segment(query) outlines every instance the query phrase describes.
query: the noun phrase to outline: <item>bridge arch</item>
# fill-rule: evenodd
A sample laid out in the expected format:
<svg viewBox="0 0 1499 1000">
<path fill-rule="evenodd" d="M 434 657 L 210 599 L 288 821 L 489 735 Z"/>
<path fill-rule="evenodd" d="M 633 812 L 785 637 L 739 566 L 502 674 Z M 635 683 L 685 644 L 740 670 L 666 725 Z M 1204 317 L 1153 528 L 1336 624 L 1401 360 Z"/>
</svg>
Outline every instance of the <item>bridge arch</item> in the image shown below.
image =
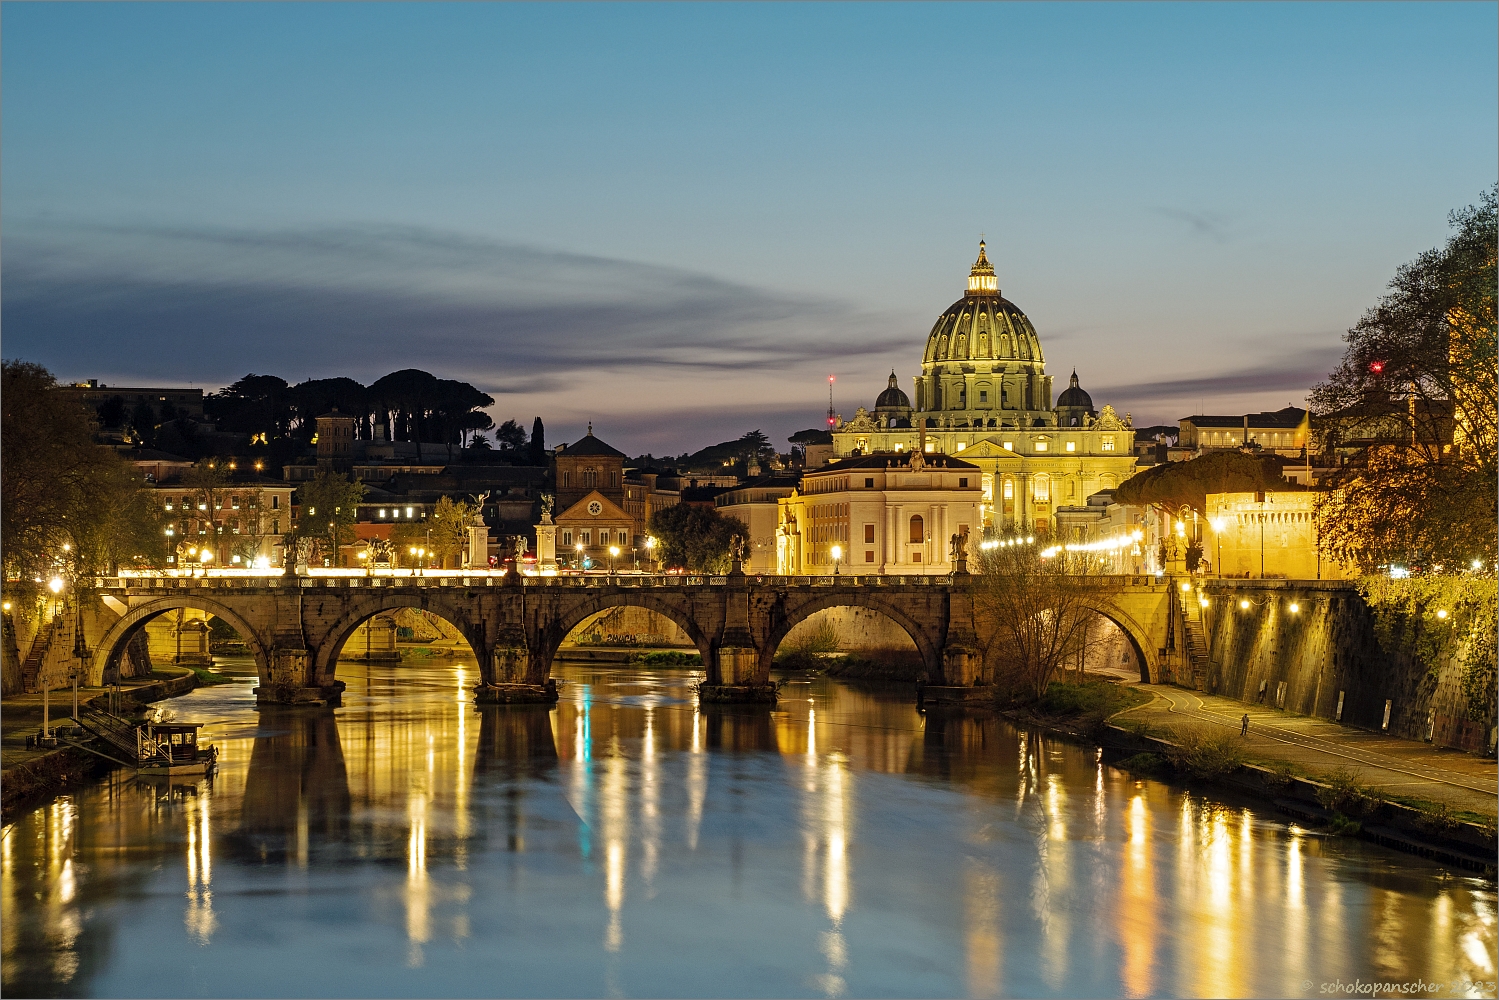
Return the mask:
<svg viewBox="0 0 1499 1000">
<path fill-rule="evenodd" d="M 313 664 L 313 686 L 325 687 L 334 684 L 338 657 L 347 641 L 363 623 L 384 612 L 406 609 L 420 610 L 439 617 L 453 626 L 462 634 L 475 656 L 481 671 L 485 670 L 492 642 L 486 640 L 485 624 L 482 619 L 476 621 L 462 603 L 423 595 L 419 598 L 397 593 L 380 593 L 354 602 L 323 634 L 317 643 Z"/>
<path fill-rule="evenodd" d="M 942 648 L 946 633 L 932 635 L 932 630 L 920 624 L 895 603 L 883 598 L 877 592 L 846 591 L 805 598 L 786 608 L 786 615 L 774 621 L 766 634 L 764 647 L 760 651 L 760 671 L 767 676 L 779 645 L 796 626 L 820 611 L 838 607 L 862 608 L 876 612 L 897 624 L 913 641 L 929 678 L 940 678 L 942 674 Z"/>
<path fill-rule="evenodd" d="M 1117 626 L 1130 644 L 1140 667 L 1142 683 L 1152 683 L 1158 675 L 1156 652 L 1150 641 L 1148 630 L 1116 603 L 1111 601 L 1100 601 L 1087 604 L 1091 609 Z"/>
<path fill-rule="evenodd" d="M 699 652 L 706 667 L 712 663 L 712 642 L 707 631 L 687 613 L 647 591 L 620 589 L 600 594 L 568 606 L 549 620 L 542 622 L 531 648 L 533 673 L 543 683 L 549 675 L 552 662 L 561 643 L 572 630 L 591 616 L 616 607 L 630 607 L 641 608 L 658 614 L 674 623 L 687 635 Z"/>
<path fill-rule="evenodd" d="M 225 621 L 237 631 L 248 646 L 255 661 L 258 675 L 264 678 L 269 676 L 269 645 L 253 626 L 229 607 L 217 601 L 194 594 L 159 598 L 129 609 L 100 639 L 91 662 L 86 683 L 91 686 L 101 686 L 110 668 L 118 669 L 119 660 L 132 637 L 151 620 L 165 613 L 181 609 L 203 610 Z"/>
</svg>

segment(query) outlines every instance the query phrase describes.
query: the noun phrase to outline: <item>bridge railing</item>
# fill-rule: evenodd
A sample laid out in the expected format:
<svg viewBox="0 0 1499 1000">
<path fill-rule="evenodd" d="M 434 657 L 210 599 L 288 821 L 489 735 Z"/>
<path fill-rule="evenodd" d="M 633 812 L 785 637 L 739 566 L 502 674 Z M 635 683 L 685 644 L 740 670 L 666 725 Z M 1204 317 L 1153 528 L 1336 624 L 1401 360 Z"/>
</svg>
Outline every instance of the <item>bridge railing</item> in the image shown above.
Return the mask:
<svg viewBox="0 0 1499 1000">
<path fill-rule="evenodd" d="M 451 570 L 414 573 L 319 572 L 303 576 L 287 574 L 259 574 L 247 571 L 228 574 L 137 574 L 96 578 L 96 587 L 107 590 L 130 589 L 165 590 L 190 589 L 229 590 L 331 588 L 358 589 L 381 588 L 465 588 L 505 586 L 505 575 L 500 572 Z M 522 577 L 524 588 L 612 588 L 621 589 L 675 587 L 726 586 L 730 577 L 719 575 L 623 573 Z M 751 586 L 778 589 L 829 587 L 944 587 L 953 585 L 953 575 L 866 575 L 852 574 L 797 576 L 750 574 L 745 578 Z M 1098 576 L 1099 582 L 1114 588 L 1169 586 L 1172 581 L 1156 576 Z"/>
</svg>

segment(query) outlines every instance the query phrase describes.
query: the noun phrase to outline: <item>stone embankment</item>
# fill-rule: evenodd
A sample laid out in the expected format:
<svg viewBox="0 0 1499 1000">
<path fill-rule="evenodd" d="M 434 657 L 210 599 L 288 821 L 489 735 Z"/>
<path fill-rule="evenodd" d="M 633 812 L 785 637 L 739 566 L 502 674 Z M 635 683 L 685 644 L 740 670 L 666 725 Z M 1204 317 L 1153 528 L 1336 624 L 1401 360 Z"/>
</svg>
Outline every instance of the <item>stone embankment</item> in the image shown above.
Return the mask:
<svg viewBox="0 0 1499 1000">
<path fill-rule="evenodd" d="M 1496 803 L 1499 799 L 1499 776 L 1491 759 L 1319 720 L 1172 687 L 1128 685 L 1149 699 L 1108 718 L 1048 717 L 1030 710 L 1016 720 L 1102 747 L 1109 762 L 1154 777 L 1180 777 L 1190 782 L 1255 797 L 1301 822 L 1493 875 L 1496 856 Z M 1169 765 L 1194 741 L 1210 743 L 1219 765 L 1201 773 Z M 1241 734 L 1245 712 L 1250 716 L 1248 734 Z"/>
<path fill-rule="evenodd" d="M 43 704 L 39 694 L 6 698 L 0 708 L 4 722 L 4 736 L 0 746 L 0 816 L 7 824 L 22 810 L 112 769 L 115 765 L 91 753 L 71 747 L 28 749 L 24 741 L 43 724 Z M 122 703 L 115 706 L 127 717 L 139 712 L 146 704 L 188 693 L 200 684 L 195 672 L 177 667 L 158 668 L 151 677 L 133 679 L 121 688 Z M 71 691 L 55 691 L 51 700 L 50 717 L 53 726 L 71 715 Z M 108 708 L 109 693 L 91 688 L 80 701 L 95 708 Z"/>
</svg>

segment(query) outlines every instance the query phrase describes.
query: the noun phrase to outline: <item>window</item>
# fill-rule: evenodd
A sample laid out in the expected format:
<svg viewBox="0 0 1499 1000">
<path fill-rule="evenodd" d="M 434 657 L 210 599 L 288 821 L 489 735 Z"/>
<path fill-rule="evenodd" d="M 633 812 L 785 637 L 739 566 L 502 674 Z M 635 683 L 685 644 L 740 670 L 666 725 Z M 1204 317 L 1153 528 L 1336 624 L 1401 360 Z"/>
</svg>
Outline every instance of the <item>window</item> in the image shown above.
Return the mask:
<svg viewBox="0 0 1499 1000">
<path fill-rule="evenodd" d="M 987 390 L 980 390 L 979 395 L 980 402 L 988 402 L 988 394 Z"/>
<path fill-rule="evenodd" d="M 1049 502 L 1049 481 L 1048 477 L 1044 475 L 1040 475 L 1034 480 L 1033 491 L 1033 495 L 1036 502 L 1041 503 Z"/>
<path fill-rule="evenodd" d="M 571 471 L 564 471 L 562 474 L 562 487 L 571 487 Z"/>
<path fill-rule="evenodd" d="M 580 533 L 580 541 L 585 546 L 591 546 L 592 542 L 591 529 L 583 529 Z"/>
<path fill-rule="evenodd" d="M 272 534 L 276 535 L 280 535 L 280 523 L 279 519 L 272 519 Z"/>
<path fill-rule="evenodd" d="M 910 520 L 910 543 L 924 543 L 924 520 L 922 516 L 918 515 L 913 515 Z"/>
<path fill-rule="evenodd" d="M 626 531 L 621 529 L 617 533 L 617 542 L 619 545 L 623 545 L 627 544 L 627 535 Z"/>
<path fill-rule="evenodd" d="M 867 522 L 864 526 L 864 542 L 872 544 L 875 540 L 875 525 Z"/>
<path fill-rule="evenodd" d="M 1003 443 L 1003 448 L 1008 451 L 1013 451 L 1014 447 L 1013 442 L 1007 442 L 1009 441 Z"/>
<path fill-rule="evenodd" d="M 240 497 L 237 495 L 230 497 L 231 504 L 231 508 L 236 510 L 240 509 Z"/>
<path fill-rule="evenodd" d="M 912 553 L 912 563 L 921 563 L 921 554 L 918 550 L 917 552 Z"/>
<path fill-rule="evenodd" d="M 866 550 L 865 555 L 865 563 L 874 563 L 874 552 L 871 550 Z"/>
<path fill-rule="evenodd" d="M 1034 450 L 1037 452 L 1046 452 L 1048 449 L 1048 442 L 1044 441 L 1037 441 L 1034 445 Z"/>
<path fill-rule="evenodd" d="M 271 509 L 275 510 L 279 510 L 279 495 L 273 494 L 272 498 Z"/>
<path fill-rule="evenodd" d="M 1111 452 L 1115 450 L 1114 438 L 1111 436 L 1104 436 L 1102 439 L 1101 450 L 1107 452 Z"/>
<path fill-rule="evenodd" d="M 968 478 L 964 477 L 959 477 L 959 488 L 968 488 Z"/>
<path fill-rule="evenodd" d="M 1003 483 L 1002 494 L 1004 499 L 1009 500 L 1013 499 L 1013 480 L 1006 479 Z"/>
<path fill-rule="evenodd" d="M 865 488 L 874 488 L 874 477 L 866 477 L 864 483 Z"/>
<path fill-rule="evenodd" d="M 573 544 L 572 533 L 570 530 L 562 531 L 562 541 L 565 546 L 570 546 Z"/>
<path fill-rule="evenodd" d="M 1068 452 L 1076 452 L 1076 443 L 1072 441 L 1067 441 L 1064 449 Z"/>
<path fill-rule="evenodd" d="M 925 452 L 929 453 L 933 453 L 935 449 L 935 446 L 933 442 L 928 442 L 925 446 Z"/>
</svg>

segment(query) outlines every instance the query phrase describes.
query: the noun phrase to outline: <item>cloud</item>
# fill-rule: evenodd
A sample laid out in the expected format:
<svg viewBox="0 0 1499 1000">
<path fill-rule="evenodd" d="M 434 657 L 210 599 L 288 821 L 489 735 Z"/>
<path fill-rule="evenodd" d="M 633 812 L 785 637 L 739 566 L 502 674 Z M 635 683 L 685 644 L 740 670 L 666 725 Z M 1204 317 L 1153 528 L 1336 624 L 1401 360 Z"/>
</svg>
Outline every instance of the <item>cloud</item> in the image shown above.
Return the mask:
<svg viewBox="0 0 1499 1000">
<path fill-rule="evenodd" d="M 1193 234 L 1220 243 L 1229 242 L 1231 235 L 1228 229 L 1229 218 L 1218 213 L 1195 211 L 1158 206 L 1151 209 L 1154 214 L 1185 224 Z"/>
<path fill-rule="evenodd" d="M 1314 384 L 1338 363 L 1344 349 L 1340 345 L 1330 344 L 1282 354 L 1276 363 L 1206 373 L 1156 381 L 1114 384 L 1090 390 L 1096 404 L 1110 403 L 1120 410 L 1131 408 L 1145 412 L 1148 420 L 1175 420 L 1173 405 L 1178 409 L 1188 406 L 1195 413 L 1200 401 L 1211 401 L 1216 412 L 1236 412 L 1235 406 L 1247 412 L 1265 408 L 1277 409 L 1291 402 L 1299 406 Z"/>
<path fill-rule="evenodd" d="M 368 381 L 399 368 L 420 367 L 541 408 L 548 400 L 565 411 L 718 411 L 745 406 L 775 406 L 802 392 L 788 385 L 836 362 L 843 371 L 915 348 L 920 339 L 902 318 L 860 312 L 839 301 L 775 293 L 686 270 L 506 243 L 420 228 L 368 226 L 276 231 L 22 223 L 7 228 L 4 310 L 5 355 L 40 361 L 68 379 L 108 371 L 160 382 L 223 384 L 251 371 L 281 374 L 292 381 L 337 374 Z"/>
</svg>

